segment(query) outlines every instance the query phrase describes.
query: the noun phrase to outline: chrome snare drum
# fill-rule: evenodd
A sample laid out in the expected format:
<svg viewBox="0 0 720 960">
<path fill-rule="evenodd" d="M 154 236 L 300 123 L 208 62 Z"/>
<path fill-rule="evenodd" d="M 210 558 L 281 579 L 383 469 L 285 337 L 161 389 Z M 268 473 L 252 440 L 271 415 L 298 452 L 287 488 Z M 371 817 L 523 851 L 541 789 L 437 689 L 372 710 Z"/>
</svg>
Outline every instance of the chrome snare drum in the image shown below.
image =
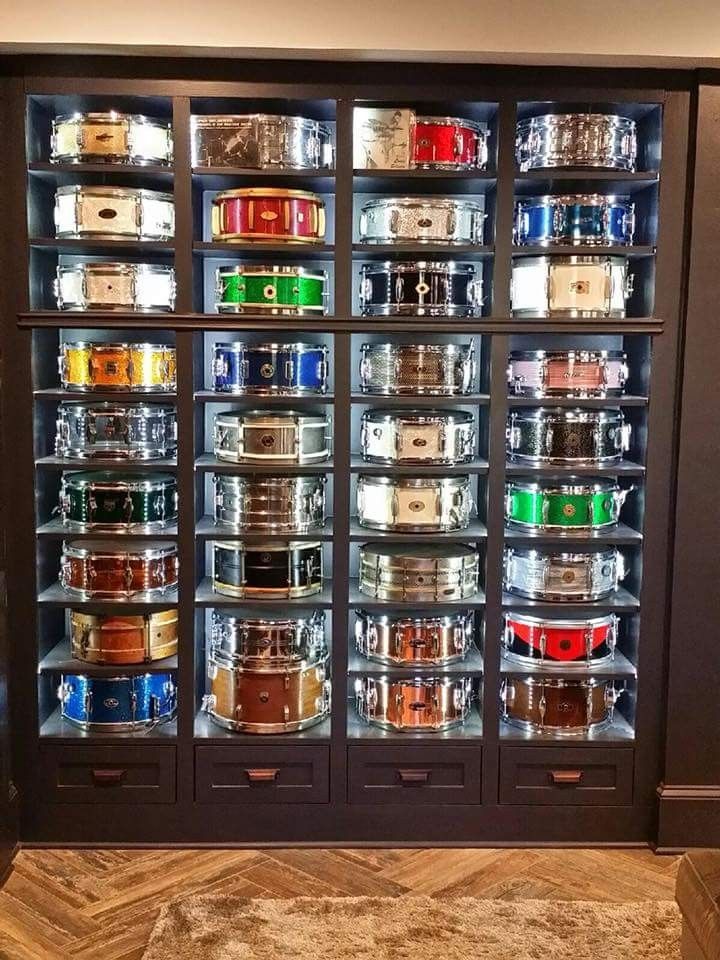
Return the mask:
<svg viewBox="0 0 720 960">
<path fill-rule="evenodd" d="M 437 477 L 385 477 L 360 474 L 357 480 L 357 513 L 359 526 L 388 531 L 433 532 L 451 531 L 464 529 L 469 525 L 473 502 L 469 476 Z"/>
<path fill-rule="evenodd" d="M 125 239 L 163 241 L 171 239 L 174 234 L 174 202 L 172 194 L 145 189 L 84 184 L 57 187 L 55 198 L 54 219 L 57 238 L 80 238 Z"/>
<path fill-rule="evenodd" d="M 381 463 L 455 464 L 471 461 L 475 454 L 475 421 L 471 412 L 452 410 L 409 410 L 401 411 L 377 409 L 369 409 L 361 415 L 360 447 L 362 459 L 368 462 Z"/>
<path fill-rule="evenodd" d="M 602 397 L 623 395 L 629 374 L 626 354 L 619 350 L 536 350 L 532 351 L 514 351 L 510 353 L 507 374 L 509 393 L 517 396 L 540 397 Z"/>
<path fill-rule="evenodd" d="M 459 395 L 473 392 L 476 375 L 475 341 L 471 340 L 468 344 L 429 344 L 365 343 L 361 345 L 360 378 L 360 389 L 363 393 L 381 395 Z"/>
<path fill-rule="evenodd" d="M 237 663 L 249 666 L 277 666 L 296 660 L 305 660 L 312 662 L 323 661 L 327 654 L 325 639 L 325 612 L 316 609 L 309 614 L 290 618 L 282 617 L 242 615 L 236 611 L 213 610 L 209 646 L 233 658 Z"/>
<path fill-rule="evenodd" d="M 63 525 L 78 530 L 101 530 L 122 532 L 137 530 L 162 528 L 177 519 L 177 487 L 175 475 L 162 473 L 142 474 L 128 474 L 111 471 L 64 473 L 61 482 L 59 510 Z"/>
<path fill-rule="evenodd" d="M 390 244 L 408 243 L 483 244 L 484 203 L 463 198 L 431 197 L 398 197 L 373 199 L 364 204 L 360 216 L 359 232 L 361 241 L 367 243 Z"/>
<path fill-rule="evenodd" d="M 394 680 L 387 677 L 362 677 L 356 683 L 356 708 L 360 717 L 371 725 L 398 731 L 442 731 L 463 724 L 470 713 L 473 696 L 472 681 L 470 677 L 412 678 Z"/>
<path fill-rule="evenodd" d="M 214 344 L 212 364 L 212 389 L 219 392 L 242 394 L 297 396 L 307 394 L 322 394 L 327 391 L 329 366 L 328 359 L 328 348 L 321 344 L 295 343 L 257 343 L 230 342 Z"/>
<path fill-rule="evenodd" d="M 319 593 L 322 589 L 323 567 L 322 543 L 309 541 L 259 542 L 216 541 L 212 544 L 213 558 L 213 589 L 219 593 L 236 597 L 277 599 L 303 597 Z"/>
<path fill-rule="evenodd" d="M 506 547 L 504 558 L 504 586 L 509 593 L 532 599 L 548 601 L 585 602 L 604 599 L 616 591 L 620 582 L 626 574 L 624 559 L 616 547 L 584 552 L 561 552 L 550 548 Z"/>
<path fill-rule="evenodd" d="M 147 263 L 87 262 L 58 266 L 54 287 L 58 310 L 89 311 L 172 312 L 175 308 L 175 273 L 172 267 Z"/>
<path fill-rule="evenodd" d="M 60 115 L 54 118 L 52 125 L 50 161 L 56 163 L 107 163 L 143 165 L 147 164 L 170 165 L 173 159 L 173 145 L 172 128 L 170 122 L 145 116 L 108 111 Z"/>
<path fill-rule="evenodd" d="M 476 594 L 478 585 L 479 556 L 476 550 L 464 544 L 375 543 L 364 544 L 359 551 L 359 589 L 362 594 L 383 600 L 419 602 L 428 601 L 452 601 L 466 599 Z"/>
<path fill-rule="evenodd" d="M 450 262 L 419 261 L 415 262 L 388 262 L 363 264 L 361 268 L 360 299 L 361 313 L 365 316 L 443 316 L 474 317 L 480 315 L 482 306 L 482 278 L 476 272 L 475 265 Z"/>
<path fill-rule="evenodd" d="M 625 422 L 624 414 L 620 409 L 610 408 L 599 410 L 540 407 L 513 410 L 509 414 L 507 432 L 507 454 L 512 459 L 535 463 L 578 464 L 598 464 L 622 460 L 624 452 L 629 449 L 631 425 Z"/>
<path fill-rule="evenodd" d="M 613 614 L 581 620 L 545 619 L 508 611 L 504 616 L 503 654 L 508 660 L 530 666 L 540 664 L 547 669 L 581 669 L 609 663 L 614 659 L 617 641 L 618 618 Z"/>
<path fill-rule="evenodd" d="M 221 460 L 237 463 L 307 463 L 328 460 L 331 452 L 331 429 L 330 418 L 323 414 L 305 414 L 290 410 L 273 412 L 257 411 L 234 411 L 215 414 L 213 429 L 213 447 L 215 456 Z"/>
<path fill-rule="evenodd" d="M 356 609 L 355 634 L 356 648 L 361 655 L 372 661 L 397 665 L 409 664 L 418 666 L 433 665 L 442 666 L 465 659 L 474 642 L 475 634 L 475 616 L 472 610 L 467 610 L 425 617 L 405 617 L 400 614 L 385 614 Z"/>
<path fill-rule="evenodd" d="M 595 194 L 579 194 L 520 198 L 516 203 L 515 216 L 514 244 L 550 246 L 561 244 L 609 246 L 624 246 L 633 244 L 635 224 L 635 206 L 629 197 Z"/>
<path fill-rule="evenodd" d="M 102 540 L 88 539 L 63 543 L 59 578 L 61 586 L 74 597 L 89 600 L 138 600 L 160 597 L 177 587 L 178 577 L 177 545 L 163 541 L 147 541 L 130 546 L 121 540 Z"/>
<path fill-rule="evenodd" d="M 117 404 L 108 402 L 82 403 L 62 402 L 58 408 L 55 448 L 56 456 L 71 459 L 85 459 L 150 460 L 173 456 L 177 447 L 177 425 L 175 408 L 169 405 L 153 404 Z"/>
<path fill-rule="evenodd" d="M 542 256 L 514 257 L 512 266 L 511 299 L 513 316 L 526 317 L 625 318 L 627 302 L 633 292 L 633 275 L 628 272 L 628 259 L 615 256 L 574 256 Z"/>
<path fill-rule="evenodd" d="M 121 343 L 78 341 L 69 342 L 61 342 L 58 364 L 61 383 L 64 389 L 79 391 L 121 391 L 164 392 L 174 391 L 176 386 L 176 351 L 174 347 L 162 344 L 144 343 Z"/>
<path fill-rule="evenodd" d="M 226 474 L 214 474 L 213 480 L 215 490 L 214 507 L 214 518 L 216 523 L 233 527 L 239 530 L 273 533 L 303 533 L 323 527 L 325 522 L 325 489 L 326 479 L 324 475 L 278 477 L 266 476 L 241 476 Z"/>
<path fill-rule="evenodd" d="M 191 116 L 192 166 L 231 167 L 254 169 L 315 169 L 333 167 L 334 149 L 331 129 L 328 125 L 306 117 L 262 114 L 242 115 L 195 115 Z"/>
<path fill-rule="evenodd" d="M 632 171 L 636 170 L 637 146 L 636 122 L 631 119 L 616 115 L 592 113 L 548 114 L 518 121 L 516 136 L 516 160 L 521 171 L 546 168 L 583 167 Z"/>
</svg>

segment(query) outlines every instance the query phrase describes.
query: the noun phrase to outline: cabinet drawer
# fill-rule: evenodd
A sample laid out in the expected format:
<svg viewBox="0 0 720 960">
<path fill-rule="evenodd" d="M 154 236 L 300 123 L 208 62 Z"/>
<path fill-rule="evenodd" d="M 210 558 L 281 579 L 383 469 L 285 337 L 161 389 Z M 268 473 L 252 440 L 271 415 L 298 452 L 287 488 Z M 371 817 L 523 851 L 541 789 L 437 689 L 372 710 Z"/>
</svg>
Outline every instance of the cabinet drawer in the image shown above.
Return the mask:
<svg viewBox="0 0 720 960">
<path fill-rule="evenodd" d="M 500 802 L 508 804 L 593 805 L 630 805 L 633 798 L 634 751 L 628 748 L 506 747 L 501 750 L 500 781 Z"/>
<path fill-rule="evenodd" d="M 329 801 L 329 747 L 323 745 L 261 746 L 198 746 L 195 753 L 195 799 L 203 803 L 325 803 Z"/>
<path fill-rule="evenodd" d="M 174 803 L 176 794 L 176 747 L 154 746 L 62 746 L 42 745 L 40 778 L 43 800 L 48 802 L 99 803 Z"/>
<path fill-rule="evenodd" d="M 414 746 L 350 746 L 348 751 L 349 759 L 349 798 L 351 803 L 441 804 L 445 803 L 476 804 L 481 803 L 481 778 L 482 756 L 480 747 L 453 746 L 444 741 L 436 747 Z"/>
</svg>

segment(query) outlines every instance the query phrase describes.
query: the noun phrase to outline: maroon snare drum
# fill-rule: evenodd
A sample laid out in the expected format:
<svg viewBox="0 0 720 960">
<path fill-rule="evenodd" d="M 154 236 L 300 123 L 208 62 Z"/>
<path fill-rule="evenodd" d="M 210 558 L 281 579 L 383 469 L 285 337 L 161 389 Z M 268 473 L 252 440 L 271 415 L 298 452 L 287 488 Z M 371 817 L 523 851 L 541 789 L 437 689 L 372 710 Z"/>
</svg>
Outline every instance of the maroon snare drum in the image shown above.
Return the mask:
<svg viewBox="0 0 720 960">
<path fill-rule="evenodd" d="M 323 200 L 314 193 L 294 189 L 251 187 L 220 192 L 213 198 L 212 215 L 212 240 L 232 242 L 241 241 L 303 243 L 322 243 L 325 236 L 325 208 Z"/>
<path fill-rule="evenodd" d="M 435 168 L 460 170 L 475 168 L 484 169 L 487 163 L 487 135 L 481 125 L 470 120 L 448 117 L 417 117 L 413 160 L 417 167 L 431 169 Z"/>
<path fill-rule="evenodd" d="M 503 644 L 505 657 L 523 663 L 543 662 L 548 667 L 554 662 L 565 667 L 576 665 L 582 667 L 607 661 L 614 657 L 617 634 L 617 617 L 613 614 L 582 620 L 550 620 L 508 612 L 505 616 Z"/>
</svg>

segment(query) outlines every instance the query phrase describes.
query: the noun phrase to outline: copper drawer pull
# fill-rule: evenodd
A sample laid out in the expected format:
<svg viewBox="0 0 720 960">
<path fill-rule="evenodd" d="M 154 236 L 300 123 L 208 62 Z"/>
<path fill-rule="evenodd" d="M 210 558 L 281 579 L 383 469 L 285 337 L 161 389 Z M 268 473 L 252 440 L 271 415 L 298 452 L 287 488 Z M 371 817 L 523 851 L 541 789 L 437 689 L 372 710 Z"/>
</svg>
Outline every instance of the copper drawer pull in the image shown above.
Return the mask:
<svg viewBox="0 0 720 960">
<path fill-rule="evenodd" d="M 123 779 L 127 771 L 124 769 L 92 769 L 92 775 L 93 781 L 96 786 L 106 787 L 119 785 Z"/>
<path fill-rule="evenodd" d="M 431 771 L 426 769 L 415 770 L 411 769 L 398 769 L 397 772 L 403 784 L 410 784 L 417 785 L 428 784 L 430 780 L 430 775 Z"/>
<path fill-rule="evenodd" d="M 279 768 L 263 768 L 261 769 L 246 769 L 245 772 L 248 778 L 251 783 L 271 782 L 276 780 L 279 773 Z"/>
<path fill-rule="evenodd" d="M 583 770 L 551 770 L 550 774 L 553 784 L 560 785 L 565 785 L 578 784 L 582 781 L 583 774 Z"/>
</svg>

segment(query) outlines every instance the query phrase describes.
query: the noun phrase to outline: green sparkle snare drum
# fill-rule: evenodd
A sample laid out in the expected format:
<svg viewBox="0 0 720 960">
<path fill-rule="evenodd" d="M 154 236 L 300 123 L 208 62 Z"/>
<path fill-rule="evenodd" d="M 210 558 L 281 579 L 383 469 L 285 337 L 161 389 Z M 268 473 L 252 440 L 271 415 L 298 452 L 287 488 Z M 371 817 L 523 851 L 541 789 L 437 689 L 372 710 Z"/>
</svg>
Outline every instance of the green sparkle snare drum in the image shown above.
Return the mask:
<svg viewBox="0 0 720 960">
<path fill-rule="evenodd" d="M 88 471 L 75 473 L 65 473 L 62 479 L 59 510 L 64 525 L 75 530 L 95 530 L 120 531 L 140 529 L 158 529 L 177 519 L 177 502 L 176 479 L 172 474 L 157 473 L 150 476 L 110 471 Z"/>
<path fill-rule="evenodd" d="M 621 508 L 629 491 L 620 488 L 616 481 L 601 479 L 587 481 L 570 477 L 566 483 L 551 482 L 541 483 L 519 480 L 506 483 L 505 517 L 510 524 L 540 530 L 557 530 L 568 533 L 579 532 L 610 527 L 618 523 Z"/>
<path fill-rule="evenodd" d="M 270 266 L 237 265 L 218 268 L 216 272 L 216 310 L 221 313 L 254 313 L 308 315 L 322 315 L 326 312 L 327 290 L 327 273 L 321 270 L 307 270 L 300 266 Z"/>
</svg>

